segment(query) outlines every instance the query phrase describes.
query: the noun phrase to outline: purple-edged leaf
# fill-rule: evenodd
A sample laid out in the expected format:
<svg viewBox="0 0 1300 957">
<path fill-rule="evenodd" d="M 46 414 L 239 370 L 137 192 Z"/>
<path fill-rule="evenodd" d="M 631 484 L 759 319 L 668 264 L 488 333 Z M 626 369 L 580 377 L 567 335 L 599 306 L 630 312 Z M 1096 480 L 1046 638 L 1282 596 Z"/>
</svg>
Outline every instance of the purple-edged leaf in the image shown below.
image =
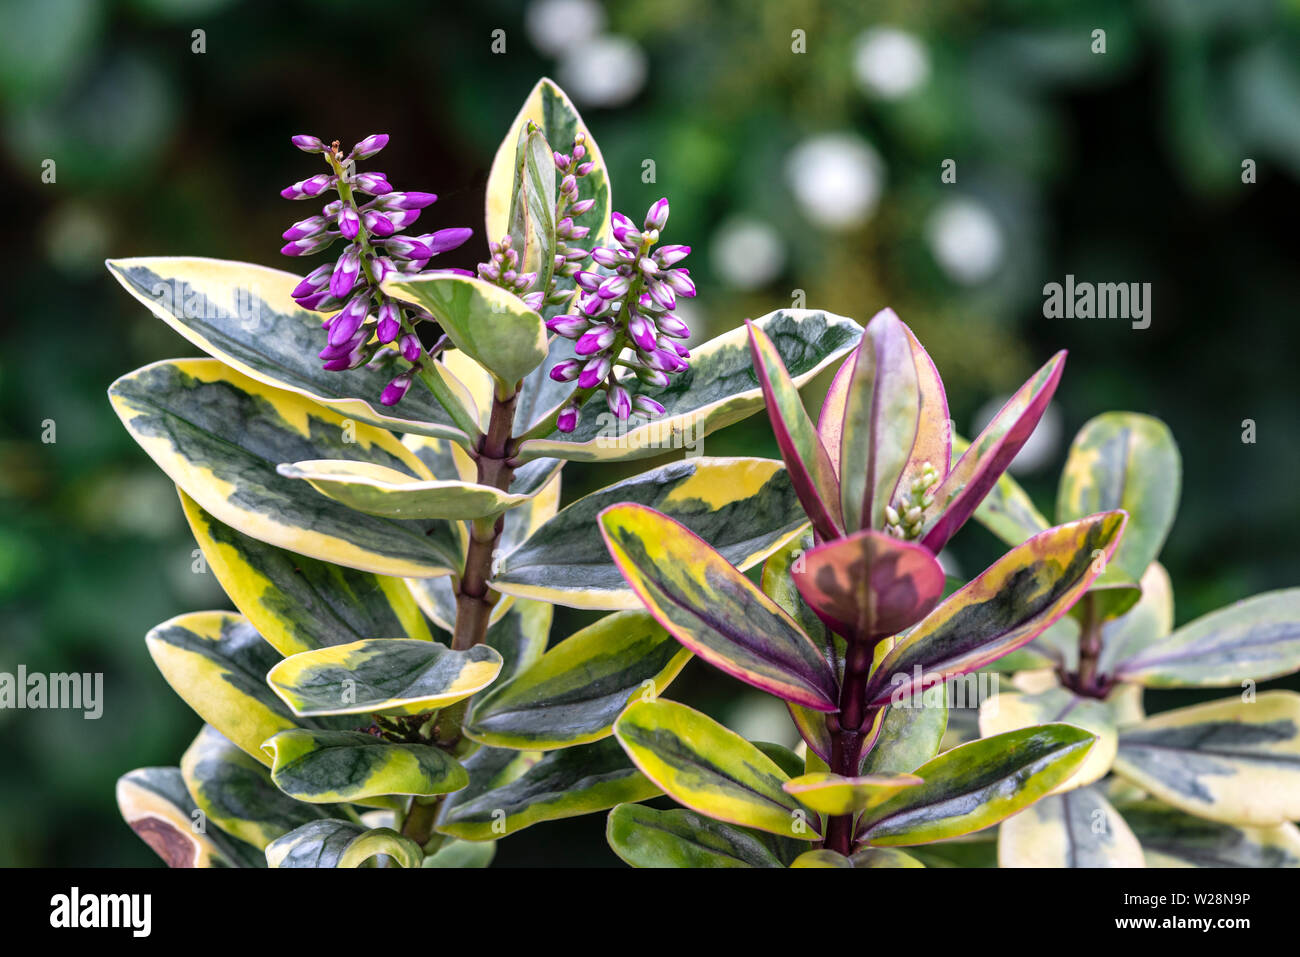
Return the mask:
<svg viewBox="0 0 1300 957">
<path fill-rule="evenodd" d="M 839 475 L 844 417 L 848 393 L 857 359 L 858 351 L 855 347 L 838 369 L 825 396 L 818 418 L 817 430 L 830 460 L 837 479 Z"/>
<path fill-rule="evenodd" d="M 934 682 L 975 670 L 1026 644 L 1066 613 L 1097 577 L 1119 541 L 1128 516 L 1122 511 L 1110 511 L 1049 529 L 1013 549 L 968 584 L 951 595 L 899 642 L 873 674 L 867 692 L 868 702 L 877 705 L 906 697 Z"/>
<path fill-rule="evenodd" d="M 970 517 L 1029 438 L 1046 408 L 1059 382 L 1066 355 L 1064 349 L 1051 359 L 1012 396 L 954 466 L 935 492 L 933 511 L 936 517 L 930 520 L 921 540 L 923 545 L 937 554 L 951 537 Z"/>
<path fill-rule="evenodd" d="M 933 361 L 913 332 L 903 323 L 911 350 L 918 380 L 919 398 L 919 416 L 916 436 L 907 465 L 900 479 L 899 487 L 904 488 L 921 475 L 928 463 L 942 480 L 948 473 L 951 463 L 952 441 L 952 428 L 945 388 Z"/>
<path fill-rule="evenodd" d="M 839 485 L 829 456 L 803 405 L 800 395 L 783 364 L 779 353 L 766 333 L 751 321 L 746 320 L 755 372 L 760 384 L 775 437 L 796 491 L 814 527 L 822 538 L 833 539 L 842 534 L 842 520 L 839 514 Z"/>
<path fill-rule="evenodd" d="M 906 327 L 890 309 L 884 309 L 868 323 L 860 343 L 845 404 L 839 468 L 841 479 L 841 509 L 845 529 L 850 532 L 863 528 L 884 528 L 884 508 L 891 504 L 900 478 L 909 463 L 918 428 L 920 397 L 917 371 Z"/>
<path fill-rule="evenodd" d="M 755 687 L 818 711 L 836 711 L 837 680 L 822 650 L 788 615 L 713 548 L 677 522 L 648 507 L 625 502 L 602 511 L 598 520 L 611 556 L 629 584 L 656 620 L 688 649 L 720 669 Z"/>
<path fill-rule="evenodd" d="M 874 530 L 865 529 L 847 537 L 812 548 L 793 569 L 794 582 L 804 600 L 833 631 L 855 641 L 876 641 L 911 626 L 932 610 L 942 595 L 946 576 L 930 551 Z"/>
</svg>

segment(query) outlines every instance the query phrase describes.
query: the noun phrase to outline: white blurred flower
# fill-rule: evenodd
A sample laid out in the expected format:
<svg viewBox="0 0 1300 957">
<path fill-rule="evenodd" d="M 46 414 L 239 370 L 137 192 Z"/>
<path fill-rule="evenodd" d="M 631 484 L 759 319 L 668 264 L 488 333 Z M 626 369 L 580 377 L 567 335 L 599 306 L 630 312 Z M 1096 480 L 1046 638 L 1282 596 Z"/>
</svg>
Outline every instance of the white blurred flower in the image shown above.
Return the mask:
<svg viewBox="0 0 1300 957">
<path fill-rule="evenodd" d="M 952 199 L 944 202 L 931 214 L 926 227 L 927 239 L 935 259 L 952 280 L 972 286 L 989 278 L 1003 262 L 1004 242 L 1001 226 L 993 215 L 983 204 L 971 199 Z"/>
<path fill-rule="evenodd" d="M 732 217 L 717 228 L 710 242 L 711 264 L 715 272 L 729 285 L 742 289 L 758 288 L 775 279 L 782 271 L 786 258 L 784 243 L 778 231 L 769 223 L 750 217 Z"/>
<path fill-rule="evenodd" d="M 884 166 L 877 152 L 867 142 L 851 133 L 831 133 L 810 138 L 795 148 L 787 159 L 786 172 L 791 189 L 804 214 L 815 224 L 830 230 L 850 229 L 866 221 L 874 211 L 883 187 Z"/>
<path fill-rule="evenodd" d="M 863 32 L 856 40 L 853 64 L 853 72 L 860 88 L 866 93 L 882 99 L 899 99 L 914 91 L 927 80 L 930 70 L 929 56 L 925 47 L 913 34 L 894 27 L 876 27 Z"/>
<path fill-rule="evenodd" d="M 606 19 L 604 10 L 596 0 L 535 0 L 526 8 L 525 25 L 529 37 L 537 51 L 550 56 L 558 56 L 571 46 L 589 41 L 602 32 Z"/>
<path fill-rule="evenodd" d="M 1028 474 L 1039 470 L 1051 462 L 1061 443 L 1063 431 L 1061 414 L 1055 403 L 1049 403 L 1034 431 L 1009 466 L 1008 471 L 1013 474 Z M 1009 399 L 1008 395 L 990 400 L 978 409 L 973 419 L 971 435 L 972 439 L 980 433 Z"/>
<path fill-rule="evenodd" d="M 566 49 L 557 69 L 559 80 L 566 91 L 582 104 L 601 107 L 613 107 L 628 102 L 644 87 L 647 78 L 648 66 L 646 55 L 634 41 L 622 36 L 608 34 L 595 37 Z"/>
</svg>

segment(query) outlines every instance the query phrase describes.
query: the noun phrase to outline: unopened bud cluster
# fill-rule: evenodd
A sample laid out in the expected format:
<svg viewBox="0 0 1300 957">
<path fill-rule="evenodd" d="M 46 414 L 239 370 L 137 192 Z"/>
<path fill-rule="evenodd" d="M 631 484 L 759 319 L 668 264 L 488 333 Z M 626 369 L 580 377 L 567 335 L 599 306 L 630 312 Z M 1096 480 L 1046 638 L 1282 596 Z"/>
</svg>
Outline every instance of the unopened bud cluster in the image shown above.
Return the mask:
<svg viewBox="0 0 1300 957">
<path fill-rule="evenodd" d="M 919 537 L 923 529 L 925 511 L 933 503 L 940 476 L 931 463 L 927 461 L 922 464 L 921 474 L 910 483 L 910 487 L 904 489 L 894 505 L 885 507 L 886 532 L 904 540 L 911 540 Z"/>
<path fill-rule="evenodd" d="M 567 433 L 577 426 L 581 403 L 592 393 L 581 390 L 604 390 L 609 410 L 624 420 L 634 411 L 653 417 L 664 413 L 663 405 L 643 395 L 633 400 L 614 374 L 616 366 L 629 367 L 642 383 L 659 389 L 667 385 L 671 374 L 688 369 L 689 352 L 681 342 L 690 336 L 690 328 L 674 314 L 678 297 L 694 297 L 696 290 L 686 268 L 671 268 L 691 252 L 689 246 L 667 245 L 654 249 L 669 218 L 669 202 L 662 198 L 651 206 L 640 228 L 620 212 L 610 217 L 617 246 L 593 248 L 591 258 L 608 272 L 578 271 L 573 277 L 580 290 L 574 314 L 557 316 L 546 323 L 553 333 L 574 340 L 577 357 L 557 364 L 550 373 L 557 382 L 577 381 L 580 391 L 560 412 L 556 428 Z M 623 350 L 631 349 L 631 358 L 622 358 Z"/>
<path fill-rule="evenodd" d="M 284 198 L 299 200 L 333 194 L 318 215 L 301 220 L 284 232 L 282 253 L 293 256 L 311 255 L 324 250 L 341 238 L 347 243 L 337 261 L 325 264 L 308 274 L 291 293 L 300 306 L 308 310 L 333 313 L 322 323 L 327 332 L 327 346 L 318 354 L 327 370 L 353 369 L 369 362 L 405 360 L 406 368 L 383 389 L 380 404 L 394 405 L 406 394 L 426 355 L 416 328 L 422 323 L 434 323 L 433 316 L 384 295 L 378 286 L 389 276 L 419 274 L 434 256 L 462 245 L 473 232 L 467 228 L 450 228 L 415 236 L 401 235 L 437 197 L 433 193 L 395 191 L 383 172 L 355 173 L 354 162 L 374 156 L 389 142 L 387 134 L 372 134 L 356 144 L 345 156 L 336 141 L 328 146 L 315 136 L 301 135 L 291 138 L 294 145 L 305 152 L 322 154 L 331 171 L 300 181 L 282 191 Z M 358 194 L 373 197 L 359 204 Z"/>
<path fill-rule="evenodd" d="M 480 277 L 504 288 L 518 296 L 532 309 L 540 312 L 545 306 L 563 303 L 570 297 L 571 291 L 557 288 L 559 278 L 574 278 L 591 254 L 589 250 L 569 244 L 586 239 L 591 227 L 576 225 L 574 220 L 590 211 L 596 203 L 596 198 L 580 199 L 579 180 L 591 173 L 595 163 L 586 159 L 585 134 L 578 132 L 570 153 L 553 152 L 555 168 L 561 177 L 554 214 L 556 246 L 553 252 L 552 273 L 546 289 L 533 290 L 538 278 L 537 272 L 519 273 L 521 250 L 512 249 L 512 238 L 508 236 L 490 244 L 491 259 L 479 265 L 477 271 Z"/>
</svg>

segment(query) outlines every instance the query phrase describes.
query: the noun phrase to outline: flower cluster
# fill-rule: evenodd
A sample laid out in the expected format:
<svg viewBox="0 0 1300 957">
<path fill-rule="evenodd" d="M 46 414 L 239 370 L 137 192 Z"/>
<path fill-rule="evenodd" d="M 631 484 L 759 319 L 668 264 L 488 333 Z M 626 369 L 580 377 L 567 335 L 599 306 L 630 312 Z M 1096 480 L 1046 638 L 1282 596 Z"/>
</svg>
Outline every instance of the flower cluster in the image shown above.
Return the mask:
<svg viewBox="0 0 1300 957">
<path fill-rule="evenodd" d="M 617 365 L 630 368 L 641 382 L 657 388 L 668 384 L 670 374 L 686 370 L 690 353 L 680 342 L 691 334 L 688 325 L 674 314 L 678 297 L 693 297 L 697 292 L 686 268 L 671 268 L 691 252 L 687 245 L 665 245 L 655 249 L 669 216 L 668 199 L 660 199 L 651 206 L 640 228 L 622 214 L 614 213 L 611 219 L 616 246 L 593 248 L 591 258 L 608 272 L 578 271 L 573 277 L 580 290 L 574 314 L 557 316 L 546 323 L 555 334 L 574 340 L 577 357 L 555 365 L 550 376 L 561 383 L 577 380 L 580 392 L 561 410 L 556 427 L 570 433 L 578 423 L 580 405 L 596 390 L 604 390 L 609 409 L 622 420 L 635 411 L 652 417 L 664 413 L 663 405 L 643 395 L 632 398 L 613 373 Z M 632 358 L 622 358 L 623 349 L 631 349 Z"/>
<path fill-rule="evenodd" d="M 933 503 L 940 476 L 930 461 L 925 461 L 921 467 L 921 474 L 912 481 L 909 487 L 901 488 L 898 499 L 894 505 L 887 505 L 884 510 L 886 521 L 885 532 L 904 540 L 912 540 L 919 537 L 924 525 L 923 513 Z"/>
<path fill-rule="evenodd" d="M 490 244 L 491 259 L 478 265 L 478 276 L 521 297 L 532 310 L 541 311 L 545 306 L 566 302 L 570 291 L 557 288 L 558 279 L 575 277 L 591 254 L 589 250 L 568 244 L 586 239 L 591 227 L 575 225 L 574 219 L 590 211 L 596 203 L 596 198 L 579 199 L 579 181 L 594 169 L 594 162 L 586 159 L 585 134 L 578 132 L 570 153 L 553 152 L 555 167 L 562 177 L 555 208 L 556 238 L 551 277 L 546 289 L 531 290 L 538 278 L 537 273 L 519 273 L 519 252 L 512 248 L 512 237 L 508 236 Z"/>
<path fill-rule="evenodd" d="M 328 145 L 315 136 L 295 135 L 291 141 L 304 152 L 323 154 L 331 172 L 313 176 L 282 190 L 282 197 L 301 201 L 331 193 L 337 196 L 324 205 L 320 214 L 299 221 L 284 232 L 283 254 L 297 256 L 319 253 L 341 238 L 348 244 L 335 262 L 327 263 L 308 274 L 291 293 L 300 306 L 309 310 L 334 313 L 322 323 L 327 331 L 327 345 L 319 354 L 327 370 L 352 369 L 372 361 L 394 361 L 400 356 L 408 366 L 385 387 L 379 402 L 393 406 L 404 396 L 427 354 L 416 329 L 421 323 L 435 323 L 432 316 L 381 293 L 379 284 L 392 275 L 420 273 L 434 256 L 462 245 L 473 232 L 467 228 L 449 228 L 413 237 L 402 234 L 437 197 L 429 192 L 396 192 L 383 172 L 355 173 L 355 162 L 375 156 L 388 142 L 387 134 L 375 134 L 362 139 L 345 156 L 336 141 Z M 373 197 L 359 204 L 358 194 Z M 441 342 L 435 342 L 432 351 L 441 348 Z"/>
</svg>

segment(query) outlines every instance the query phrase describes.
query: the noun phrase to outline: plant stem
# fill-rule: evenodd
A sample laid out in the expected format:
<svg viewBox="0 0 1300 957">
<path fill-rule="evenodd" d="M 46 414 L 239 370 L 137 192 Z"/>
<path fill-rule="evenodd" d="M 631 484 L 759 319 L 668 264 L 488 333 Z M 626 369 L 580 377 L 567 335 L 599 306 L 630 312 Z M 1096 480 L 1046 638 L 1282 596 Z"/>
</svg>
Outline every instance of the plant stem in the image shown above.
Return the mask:
<svg viewBox="0 0 1300 957">
<path fill-rule="evenodd" d="M 858 774 L 865 737 L 862 729 L 870 726 L 876 710 L 866 706 L 865 691 L 874 654 L 874 643 L 857 641 L 850 643 L 845 661 L 845 670 L 841 688 L 838 714 L 827 717 L 827 725 L 831 733 L 832 747 L 829 764 L 832 772 L 845 777 L 854 777 Z M 852 855 L 854 814 L 829 817 L 824 846 L 846 856 Z"/>
<path fill-rule="evenodd" d="M 488 586 L 492 571 L 493 556 L 504 524 L 504 516 L 473 521 L 464 570 L 457 585 L 457 614 L 452 643 L 453 649 L 464 650 L 483 642 L 495 597 Z M 515 443 L 511 441 L 517 392 L 503 398 L 499 391 L 494 397 L 487 433 L 480 439 L 477 454 L 478 483 L 504 490 L 508 490 L 514 471 L 509 463 Z"/>
<path fill-rule="evenodd" d="M 1078 668 L 1075 679 L 1075 689 L 1078 693 L 1093 697 L 1104 697 L 1107 688 L 1098 679 L 1098 668 L 1102 647 L 1101 622 L 1097 613 L 1095 596 L 1089 591 L 1082 599 L 1082 616 L 1080 622 L 1079 655 Z"/>
</svg>

